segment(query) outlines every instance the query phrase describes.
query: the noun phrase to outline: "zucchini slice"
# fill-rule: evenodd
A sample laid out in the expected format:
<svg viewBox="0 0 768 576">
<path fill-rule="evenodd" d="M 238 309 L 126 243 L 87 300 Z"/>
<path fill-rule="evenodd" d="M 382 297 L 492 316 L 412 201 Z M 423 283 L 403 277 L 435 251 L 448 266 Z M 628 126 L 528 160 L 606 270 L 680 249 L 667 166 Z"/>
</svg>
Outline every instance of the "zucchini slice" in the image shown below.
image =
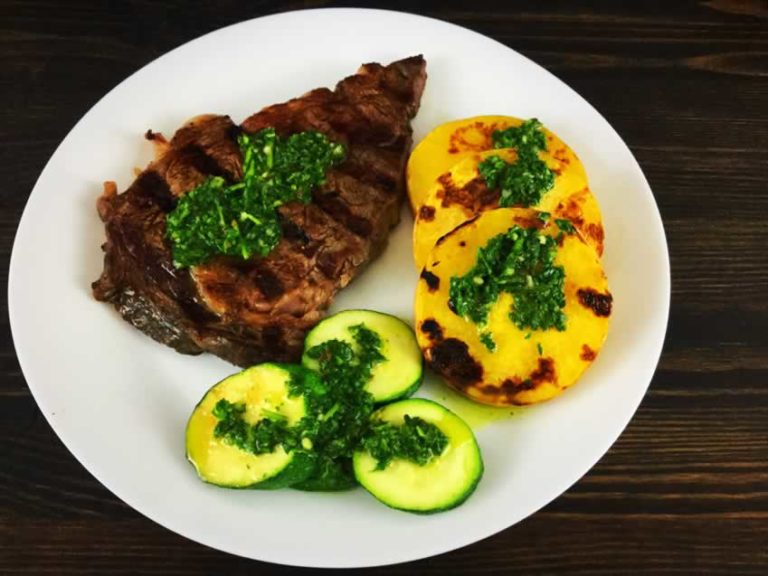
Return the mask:
<svg viewBox="0 0 768 576">
<path fill-rule="evenodd" d="M 438 427 L 448 440 L 447 447 L 424 466 L 404 459 L 394 459 L 381 470 L 378 460 L 366 451 L 357 451 L 353 457 L 353 464 L 356 477 L 362 486 L 381 502 L 393 508 L 419 513 L 432 513 L 451 509 L 463 503 L 474 491 L 483 474 L 484 467 L 480 450 L 472 431 L 466 423 L 446 408 L 432 401 L 423 399 L 409 399 L 385 406 L 374 413 L 372 418 L 397 425 L 403 425 L 406 415 L 419 418 Z"/>
<path fill-rule="evenodd" d="M 371 379 L 366 386 L 367 391 L 373 396 L 375 402 L 382 403 L 408 397 L 418 389 L 421 383 L 423 374 L 423 359 L 414 333 L 410 326 L 398 318 L 388 314 L 367 310 L 346 310 L 326 318 L 310 331 L 306 338 L 302 364 L 312 370 L 317 370 L 317 361 L 307 355 L 308 350 L 327 341 L 335 339 L 356 346 L 353 334 L 350 328 L 361 325 L 376 333 L 381 341 L 381 352 L 385 359 L 374 366 Z"/>
<path fill-rule="evenodd" d="M 268 363 L 255 366 L 227 378 L 212 387 L 194 409 L 186 428 L 186 445 L 187 457 L 203 481 L 223 487 L 271 489 L 286 487 L 305 480 L 314 472 L 315 455 L 304 448 L 288 451 L 279 443 L 271 452 L 256 454 L 240 448 L 214 432 L 220 420 L 213 412 L 220 401 L 224 400 L 243 409 L 242 417 L 248 425 L 254 425 L 265 419 L 280 419 L 289 427 L 296 426 L 308 412 L 307 399 L 295 383 L 318 377 L 301 367 Z M 311 440 L 302 443 L 311 448 Z"/>
</svg>

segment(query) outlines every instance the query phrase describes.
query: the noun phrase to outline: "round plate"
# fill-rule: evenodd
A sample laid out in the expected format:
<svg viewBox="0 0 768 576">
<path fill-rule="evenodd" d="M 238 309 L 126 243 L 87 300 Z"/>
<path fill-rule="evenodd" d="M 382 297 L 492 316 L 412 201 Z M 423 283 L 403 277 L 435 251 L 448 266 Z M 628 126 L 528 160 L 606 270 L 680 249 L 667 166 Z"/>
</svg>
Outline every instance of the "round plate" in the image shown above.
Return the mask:
<svg viewBox="0 0 768 576">
<path fill-rule="evenodd" d="M 630 420 L 648 386 L 660 354 L 667 321 L 670 292 L 668 254 L 660 217 L 648 184 L 630 151 L 610 125 L 582 98 L 547 71 L 499 43 L 471 31 L 439 21 L 396 12 L 337 9 L 287 13 L 244 22 L 201 37 L 159 58 L 120 84 L 89 111 L 63 141 L 40 176 L 24 212 L 12 254 L 9 291 L 10 318 L 17 352 L 25 377 L 46 419 L 78 460 L 115 495 L 156 522 L 200 543 L 242 556 L 284 564 L 320 567 L 361 567 L 414 560 L 458 548 L 505 529 L 555 499 L 600 459 Z M 582 159 L 603 212 L 606 235 L 604 263 L 615 300 L 611 331 L 599 358 L 578 385 L 550 403 L 519 411 L 478 430 L 487 470 L 475 494 L 458 510 L 420 517 L 386 508 L 361 489 L 345 493 L 229 491 L 200 483 L 184 455 L 184 427 L 191 410 L 209 386 L 237 369 L 213 356 L 185 357 L 151 340 L 124 322 L 112 308 L 91 298 L 90 284 L 101 273 L 104 232 L 94 206 L 104 180 L 116 180 L 123 191 L 152 154 L 142 135 L 148 128 L 170 135 L 187 118 L 205 112 L 229 113 L 237 122 L 266 105 L 292 98 L 318 86 L 331 86 L 365 62 L 387 62 L 420 53 L 427 59 L 429 80 L 414 128 L 417 141 L 440 122 L 485 113 L 537 118 L 568 142 Z M 385 254 L 336 299 L 335 310 L 362 306 L 409 318 L 417 275 L 411 260 L 411 219 L 406 210 Z M 440 384 L 429 381 L 420 394 L 441 399 L 446 395 Z"/>
</svg>

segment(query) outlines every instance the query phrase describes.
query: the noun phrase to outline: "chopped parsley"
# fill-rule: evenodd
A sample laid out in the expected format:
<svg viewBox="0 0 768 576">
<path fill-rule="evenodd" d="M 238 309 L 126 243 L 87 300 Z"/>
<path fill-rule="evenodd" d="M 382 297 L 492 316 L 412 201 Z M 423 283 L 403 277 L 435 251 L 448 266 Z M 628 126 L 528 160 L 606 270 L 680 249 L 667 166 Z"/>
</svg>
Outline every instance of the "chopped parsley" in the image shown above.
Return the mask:
<svg viewBox="0 0 768 576">
<path fill-rule="evenodd" d="M 180 268 L 202 263 L 217 255 L 225 255 L 246 260 L 254 256 L 266 256 L 278 243 L 282 235 L 277 208 L 288 202 L 309 203 L 313 189 L 324 182 L 327 169 L 341 162 L 345 157 L 344 147 L 331 141 L 320 132 L 301 132 L 285 138 L 280 138 L 272 127 L 253 134 L 240 133 L 238 143 L 243 159 L 243 176 L 241 182 L 229 183 L 220 176 L 210 177 L 182 197 L 175 208 L 168 214 L 166 234 L 172 245 L 174 265 Z"/>
<path fill-rule="evenodd" d="M 556 219 L 555 222 L 561 232 L 568 234 L 572 234 L 576 232 L 575 228 L 571 221 L 566 219 Z"/>
<path fill-rule="evenodd" d="M 244 415 L 246 407 L 244 403 L 232 403 L 225 399 L 221 399 L 216 404 L 212 412 L 215 417 L 219 419 L 214 429 L 214 437 L 223 439 L 227 443 L 247 452 L 259 455 L 273 452 L 281 444 L 287 452 L 296 446 L 297 434 L 287 426 L 286 417 L 274 412 L 265 412 L 265 417 L 255 424 L 250 424 L 244 419 Z"/>
<path fill-rule="evenodd" d="M 244 416 L 246 409 L 244 402 L 233 403 L 225 399 L 220 399 L 214 406 L 212 413 L 218 420 L 214 429 L 214 437 L 223 439 L 227 443 L 245 451 L 258 455 L 272 452 L 281 444 L 286 452 L 312 445 L 312 431 L 307 425 L 311 418 L 307 416 L 292 426 L 288 425 L 286 416 L 274 410 L 261 409 L 262 419 L 254 424 L 247 422 Z M 324 392 L 321 381 L 315 374 L 300 367 L 286 367 L 291 373 L 288 388 L 288 397 L 305 396 L 307 407 L 310 412 L 317 405 Z"/>
<path fill-rule="evenodd" d="M 316 448 L 330 458 L 351 457 L 357 442 L 369 425 L 369 419 L 374 409 L 374 398 L 365 388 L 374 366 L 385 359 L 381 352 L 381 341 L 377 333 L 360 324 L 349 328 L 355 342 L 354 346 L 344 341 L 333 339 L 309 349 L 305 354 L 318 362 L 318 372 L 327 390 L 314 424 L 317 429 Z"/>
<path fill-rule="evenodd" d="M 425 466 L 444 451 L 448 444 L 448 437 L 435 425 L 417 416 L 413 417 L 405 414 L 402 425 L 397 425 L 387 422 L 375 422 L 361 442 L 362 448 L 370 454 L 377 462 L 376 470 L 384 470 L 394 459 L 403 459 L 414 463 L 420 466 Z"/>
<path fill-rule="evenodd" d="M 484 332 L 480 334 L 480 340 L 483 344 L 490 352 L 494 352 L 496 349 L 496 344 L 490 332 Z"/>
<path fill-rule="evenodd" d="M 478 165 L 479 172 L 489 189 L 500 189 L 499 203 L 500 207 L 519 206 L 529 207 L 538 204 L 545 193 L 554 187 L 554 173 L 538 155 L 539 151 L 546 149 L 546 138 L 540 122 L 536 119 L 530 119 L 519 126 L 495 131 L 492 135 L 494 148 L 515 148 L 517 152 L 517 161 L 510 163 L 495 155 L 489 156 Z"/>
<path fill-rule="evenodd" d="M 546 149 L 546 136 L 542 130 L 543 126 L 538 119 L 533 118 L 525 121 L 520 126 L 494 131 L 492 135 L 492 140 L 495 148 L 516 148 L 525 152 L 531 151 L 535 152 Z"/>
<path fill-rule="evenodd" d="M 335 339 L 324 342 L 309 349 L 305 354 L 318 362 L 317 372 L 322 383 L 324 392 L 318 401 L 312 415 L 308 416 L 305 434 L 314 439 L 313 448 L 317 456 L 317 467 L 313 476 L 296 487 L 307 490 L 339 490 L 355 485 L 351 462 L 352 455 L 370 426 L 370 417 L 375 408 L 373 397 L 365 388 L 376 365 L 386 359 L 381 352 L 382 343 L 379 334 L 360 324 L 349 328 L 354 344 Z"/>
<path fill-rule="evenodd" d="M 566 319 L 563 309 L 565 304 L 563 267 L 554 264 L 557 246 L 555 240 L 533 228 L 523 228 L 515 224 L 506 232 L 490 239 L 487 244 L 478 250 L 475 266 L 462 276 L 451 278 L 449 292 L 450 301 L 457 314 L 483 328 L 486 324 L 489 310 L 503 292 L 510 293 L 514 298 L 510 318 L 521 330 L 543 330 L 554 328 L 561 331 L 565 329 Z"/>
</svg>

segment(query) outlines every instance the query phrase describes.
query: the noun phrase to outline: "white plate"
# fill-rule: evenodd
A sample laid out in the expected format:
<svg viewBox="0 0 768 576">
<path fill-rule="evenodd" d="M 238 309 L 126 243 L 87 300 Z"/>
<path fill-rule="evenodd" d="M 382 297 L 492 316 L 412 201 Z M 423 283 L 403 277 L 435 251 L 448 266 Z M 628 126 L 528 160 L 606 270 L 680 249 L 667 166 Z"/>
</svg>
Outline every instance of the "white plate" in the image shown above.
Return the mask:
<svg viewBox="0 0 768 576">
<path fill-rule="evenodd" d="M 285 564 L 321 567 L 373 566 L 418 559 L 464 546 L 507 528 L 556 498 L 598 461 L 626 426 L 645 392 L 659 358 L 667 322 L 670 290 L 668 255 L 661 220 L 647 182 L 627 146 L 598 112 L 557 78 L 519 54 L 484 36 L 440 21 L 395 12 L 341 9 L 294 12 L 244 22 L 201 37 L 163 56 L 124 81 L 95 105 L 66 137 L 45 168 L 29 199 L 16 238 L 10 269 L 9 303 L 13 336 L 24 375 L 46 419 L 78 460 L 119 498 L 158 523 L 200 543 L 246 557 Z M 237 122 L 266 104 L 282 101 L 318 86 L 331 86 L 366 61 L 387 62 L 421 52 L 427 59 L 429 80 L 414 128 L 416 141 L 442 121 L 486 113 L 539 118 L 573 147 L 584 163 L 603 210 L 606 232 L 605 266 L 615 300 L 610 336 L 599 358 L 579 384 L 556 400 L 478 430 L 487 470 L 474 496 L 456 511 L 420 517 L 386 508 L 362 490 L 338 494 L 230 491 L 202 484 L 184 457 L 184 425 L 191 410 L 206 389 L 235 368 L 212 356 L 184 357 L 149 339 L 120 319 L 112 307 L 93 301 L 89 284 L 101 273 L 103 230 L 94 206 L 103 180 L 116 179 L 121 190 L 132 180 L 132 168 L 148 162 L 152 150 L 140 137 L 148 127 L 169 134 L 187 118 L 203 112 L 229 113 Z M 410 256 L 411 219 L 406 213 L 384 256 L 338 298 L 334 309 L 364 306 L 410 318 L 416 275 Z M 432 381 L 421 394 L 442 397 L 442 388 Z"/>
</svg>

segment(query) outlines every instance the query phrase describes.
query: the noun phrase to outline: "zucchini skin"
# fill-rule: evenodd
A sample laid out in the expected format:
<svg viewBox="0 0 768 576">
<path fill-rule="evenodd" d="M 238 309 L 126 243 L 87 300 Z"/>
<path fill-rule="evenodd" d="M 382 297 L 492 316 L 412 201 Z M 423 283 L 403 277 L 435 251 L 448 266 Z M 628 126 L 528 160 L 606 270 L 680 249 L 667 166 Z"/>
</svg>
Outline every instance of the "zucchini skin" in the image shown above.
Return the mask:
<svg viewBox="0 0 768 576">
<path fill-rule="evenodd" d="M 422 357 L 422 365 L 421 372 L 417 379 L 407 388 L 401 392 L 393 395 L 393 396 L 382 399 L 376 399 L 375 404 L 379 407 L 398 401 L 410 398 L 413 394 L 419 390 L 423 382 L 424 368 L 424 362 Z"/>
<path fill-rule="evenodd" d="M 453 509 L 463 504 L 473 494 L 484 474 L 484 464 L 481 458 L 479 473 L 472 484 L 471 483 L 461 497 L 443 506 L 434 508 L 427 510 L 416 510 L 398 506 L 384 500 L 370 492 L 375 499 L 393 510 L 403 511 L 423 516 L 428 516 Z"/>
<path fill-rule="evenodd" d="M 317 466 L 317 458 L 314 454 L 303 451 L 293 451 L 293 459 L 289 465 L 276 475 L 248 487 L 249 489 L 268 490 L 273 490 L 286 488 L 305 481 L 314 474 Z"/>
</svg>

